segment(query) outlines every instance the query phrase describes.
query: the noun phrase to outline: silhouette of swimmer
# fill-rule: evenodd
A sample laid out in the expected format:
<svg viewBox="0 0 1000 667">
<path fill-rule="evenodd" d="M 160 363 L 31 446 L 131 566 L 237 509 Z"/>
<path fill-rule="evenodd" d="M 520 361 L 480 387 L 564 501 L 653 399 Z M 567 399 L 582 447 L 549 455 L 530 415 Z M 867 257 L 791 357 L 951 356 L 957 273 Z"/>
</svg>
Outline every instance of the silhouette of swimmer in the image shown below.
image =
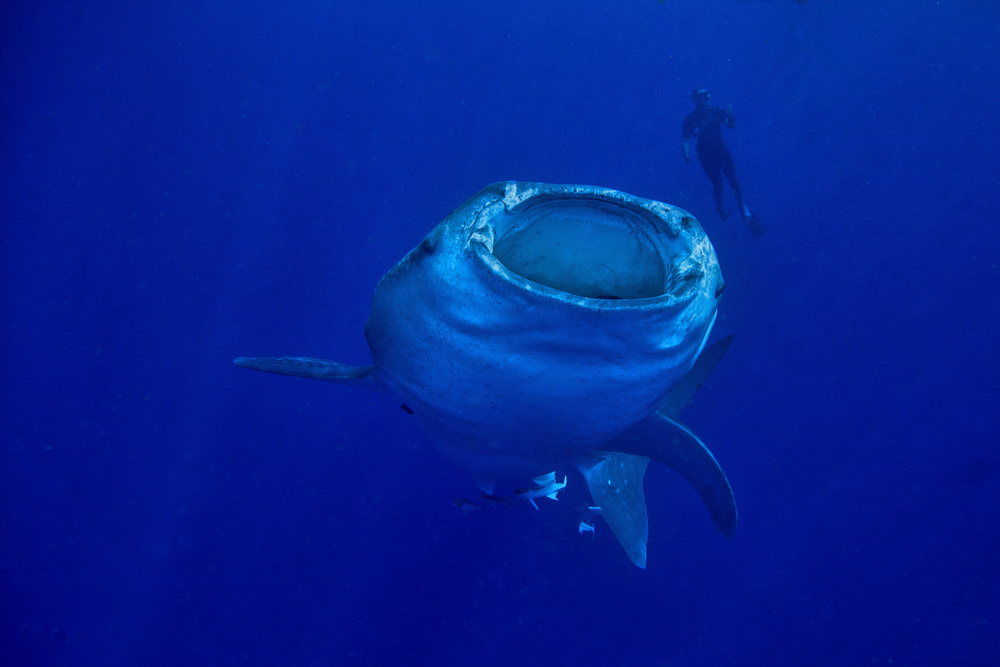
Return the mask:
<svg viewBox="0 0 1000 667">
<path fill-rule="evenodd" d="M 723 206 L 723 174 L 728 180 L 736 198 L 739 212 L 752 236 L 757 239 L 764 234 L 766 230 L 762 222 L 746 207 L 733 159 L 722 138 L 721 123 L 732 129 L 735 125 L 731 104 L 725 109 L 708 104 L 712 94 L 707 89 L 698 89 L 689 94 L 696 107 L 685 119 L 682 128 L 682 146 L 685 162 L 690 164 L 690 148 L 691 138 L 697 136 L 697 150 L 700 164 L 712 183 L 716 209 L 723 220 L 728 219 L 729 211 Z"/>
</svg>

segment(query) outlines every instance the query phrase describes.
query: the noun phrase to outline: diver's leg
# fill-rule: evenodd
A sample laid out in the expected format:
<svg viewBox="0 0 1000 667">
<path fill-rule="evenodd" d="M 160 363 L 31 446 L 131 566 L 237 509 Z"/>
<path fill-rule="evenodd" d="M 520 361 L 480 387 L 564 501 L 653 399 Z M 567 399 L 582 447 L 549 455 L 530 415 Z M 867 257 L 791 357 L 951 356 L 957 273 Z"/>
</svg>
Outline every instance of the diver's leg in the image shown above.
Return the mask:
<svg viewBox="0 0 1000 667">
<path fill-rule="evenodd" d="M 721 168 L 729 182 L 737 201 L 738 210 L 743 218 L 751 217 L 751 213 L 744 202 L 741 184 L 737 175 L 734 160 L 726 148 L 725 153 L 721 161 Z"/>
<path fill-rule="evenodd" d="M 701 151 L 699 148 L 699 156 L 702 167 L 706 174 L 712 182 L 714 199 L 716 204 L 716 209 L 722 219 L 726 220 L 730 212 L 724 208 L 723 202 L 724 184 L 722 171 L 718 163 L 713 159 L 709 151 Z"/>
<path fill-rule="evenodd" d="M 766 233 L 766 228 L 756 215 L 751 212 L 745 204 L 743 198 L 741 185 L 736 173 L 734 162 L 727 152 L 728 161 L 723 166 L 723 170 L 733 190 L 736 197 L 739 211 L 748 230 L 754 238 L 759 238 Z"/>
<path fill-rule="evenodd" d="M 724 207 L 723 200 L 724 189 L 723 186 L 723 180 L 721 172 L 717 171 L 712 177 L 713 189 L 713 194 L 716 205 L 716 209 L 722 219 L 725 220 L 728 218 L 730 212 Z"/>
</svg>

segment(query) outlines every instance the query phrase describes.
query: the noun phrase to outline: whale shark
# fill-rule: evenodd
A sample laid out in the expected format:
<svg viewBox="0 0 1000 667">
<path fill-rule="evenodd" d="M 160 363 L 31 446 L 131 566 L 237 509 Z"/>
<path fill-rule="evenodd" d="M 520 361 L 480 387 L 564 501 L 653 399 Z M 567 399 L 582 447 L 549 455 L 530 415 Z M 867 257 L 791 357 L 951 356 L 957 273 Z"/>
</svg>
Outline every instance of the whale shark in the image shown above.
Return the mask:
<svg viewBox="0 0 1000 667">
<path fill-rule="evenodd" d="M 556 479 L 555 471 L 580 471 L 593 499 L 588 516 L 602 516 L 632 562 L 644 569 L 649 528 L 642 481 L 650 459 L 670 467 L 695 488 L 720 533 L 731 538 L 738 522 L 732 487 L 711 451 L 676 417 L 724 354 L 731 336 L 705 349 L 724 287 L 716 252 L 696 218 L 678 207 L 605 188 L 510 181 L 489 185 L 452 212 L 378 282 L 365 332 L 373 363 L 357 366 L 311 357 L 237 357 L 233 363 L 250 369 L 371 389 L 397 397 L 443 455 L 473 475 L 488 500 L 498 479 L 533 480 L 534 486 L 519 489 L 511 500 L 553 498 L 569 481 Z M 476 504 L 455 500 L 459 508 Z"/>
</svg>

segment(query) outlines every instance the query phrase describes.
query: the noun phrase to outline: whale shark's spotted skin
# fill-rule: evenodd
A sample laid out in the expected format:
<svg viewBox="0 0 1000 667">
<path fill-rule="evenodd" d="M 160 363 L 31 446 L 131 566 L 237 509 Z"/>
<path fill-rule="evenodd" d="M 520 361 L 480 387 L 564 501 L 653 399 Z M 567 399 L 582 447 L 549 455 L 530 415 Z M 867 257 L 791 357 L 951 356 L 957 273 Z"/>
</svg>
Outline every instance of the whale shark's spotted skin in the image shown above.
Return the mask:
<svg viewBox="0 0 1000 667">
<path fill-rule="evenodd" d="M 647 526 L 642 479 L 649 458 L 665 463 L 694 485 L 723 535 L 733 535 L 737 515 L 730 486 L 712 455 L 690 431 L 674 419 L 722 355 L 729 340 L 706 351 L 696 366 L 714 322 L 723 282 L 714 248 L 693 216 L 673 206 L 598 187 L 509 182 L 490 185 L 453 212 L 379 281 L 366 331 L 374 364 L 358 367 L 307 357 L 237 358 L 238 366 L 365 387 L 397 395 L 444 455 L 475 475 L 488 494 L 497 476 L 531 480 L 568 466 L 581 470 L 599 510 L 634 563 L 645 567 Z"/>
</svg>

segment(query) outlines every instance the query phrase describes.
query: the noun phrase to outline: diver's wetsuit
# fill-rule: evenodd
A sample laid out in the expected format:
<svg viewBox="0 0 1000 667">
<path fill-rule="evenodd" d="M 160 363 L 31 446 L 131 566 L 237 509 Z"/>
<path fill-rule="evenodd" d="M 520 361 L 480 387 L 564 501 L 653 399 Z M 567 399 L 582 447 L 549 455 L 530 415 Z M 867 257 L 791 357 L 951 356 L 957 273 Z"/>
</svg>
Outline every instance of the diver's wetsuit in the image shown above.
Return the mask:
<svg viewBox="0 0 1000 667">
<path fill-rule="evenodd" d="M 682 136 L 686 141 L 697 135 L 696 148 L 701 166 L 712 182 L 717 211 L 724 219 L 729 215 L 723 205 L 723 174 L 728 179 L 736 197 L 741 216 L 745 210 L 740 182 L 737 177 L 734 161 L 723 140 L 721 132 L 721 123 L 725 123 L 729 128 L 733 128 L 735 124 L 731 109 L 724 109 L 702 103 L 688 115 L 683 122 Z"/>
</svg>

